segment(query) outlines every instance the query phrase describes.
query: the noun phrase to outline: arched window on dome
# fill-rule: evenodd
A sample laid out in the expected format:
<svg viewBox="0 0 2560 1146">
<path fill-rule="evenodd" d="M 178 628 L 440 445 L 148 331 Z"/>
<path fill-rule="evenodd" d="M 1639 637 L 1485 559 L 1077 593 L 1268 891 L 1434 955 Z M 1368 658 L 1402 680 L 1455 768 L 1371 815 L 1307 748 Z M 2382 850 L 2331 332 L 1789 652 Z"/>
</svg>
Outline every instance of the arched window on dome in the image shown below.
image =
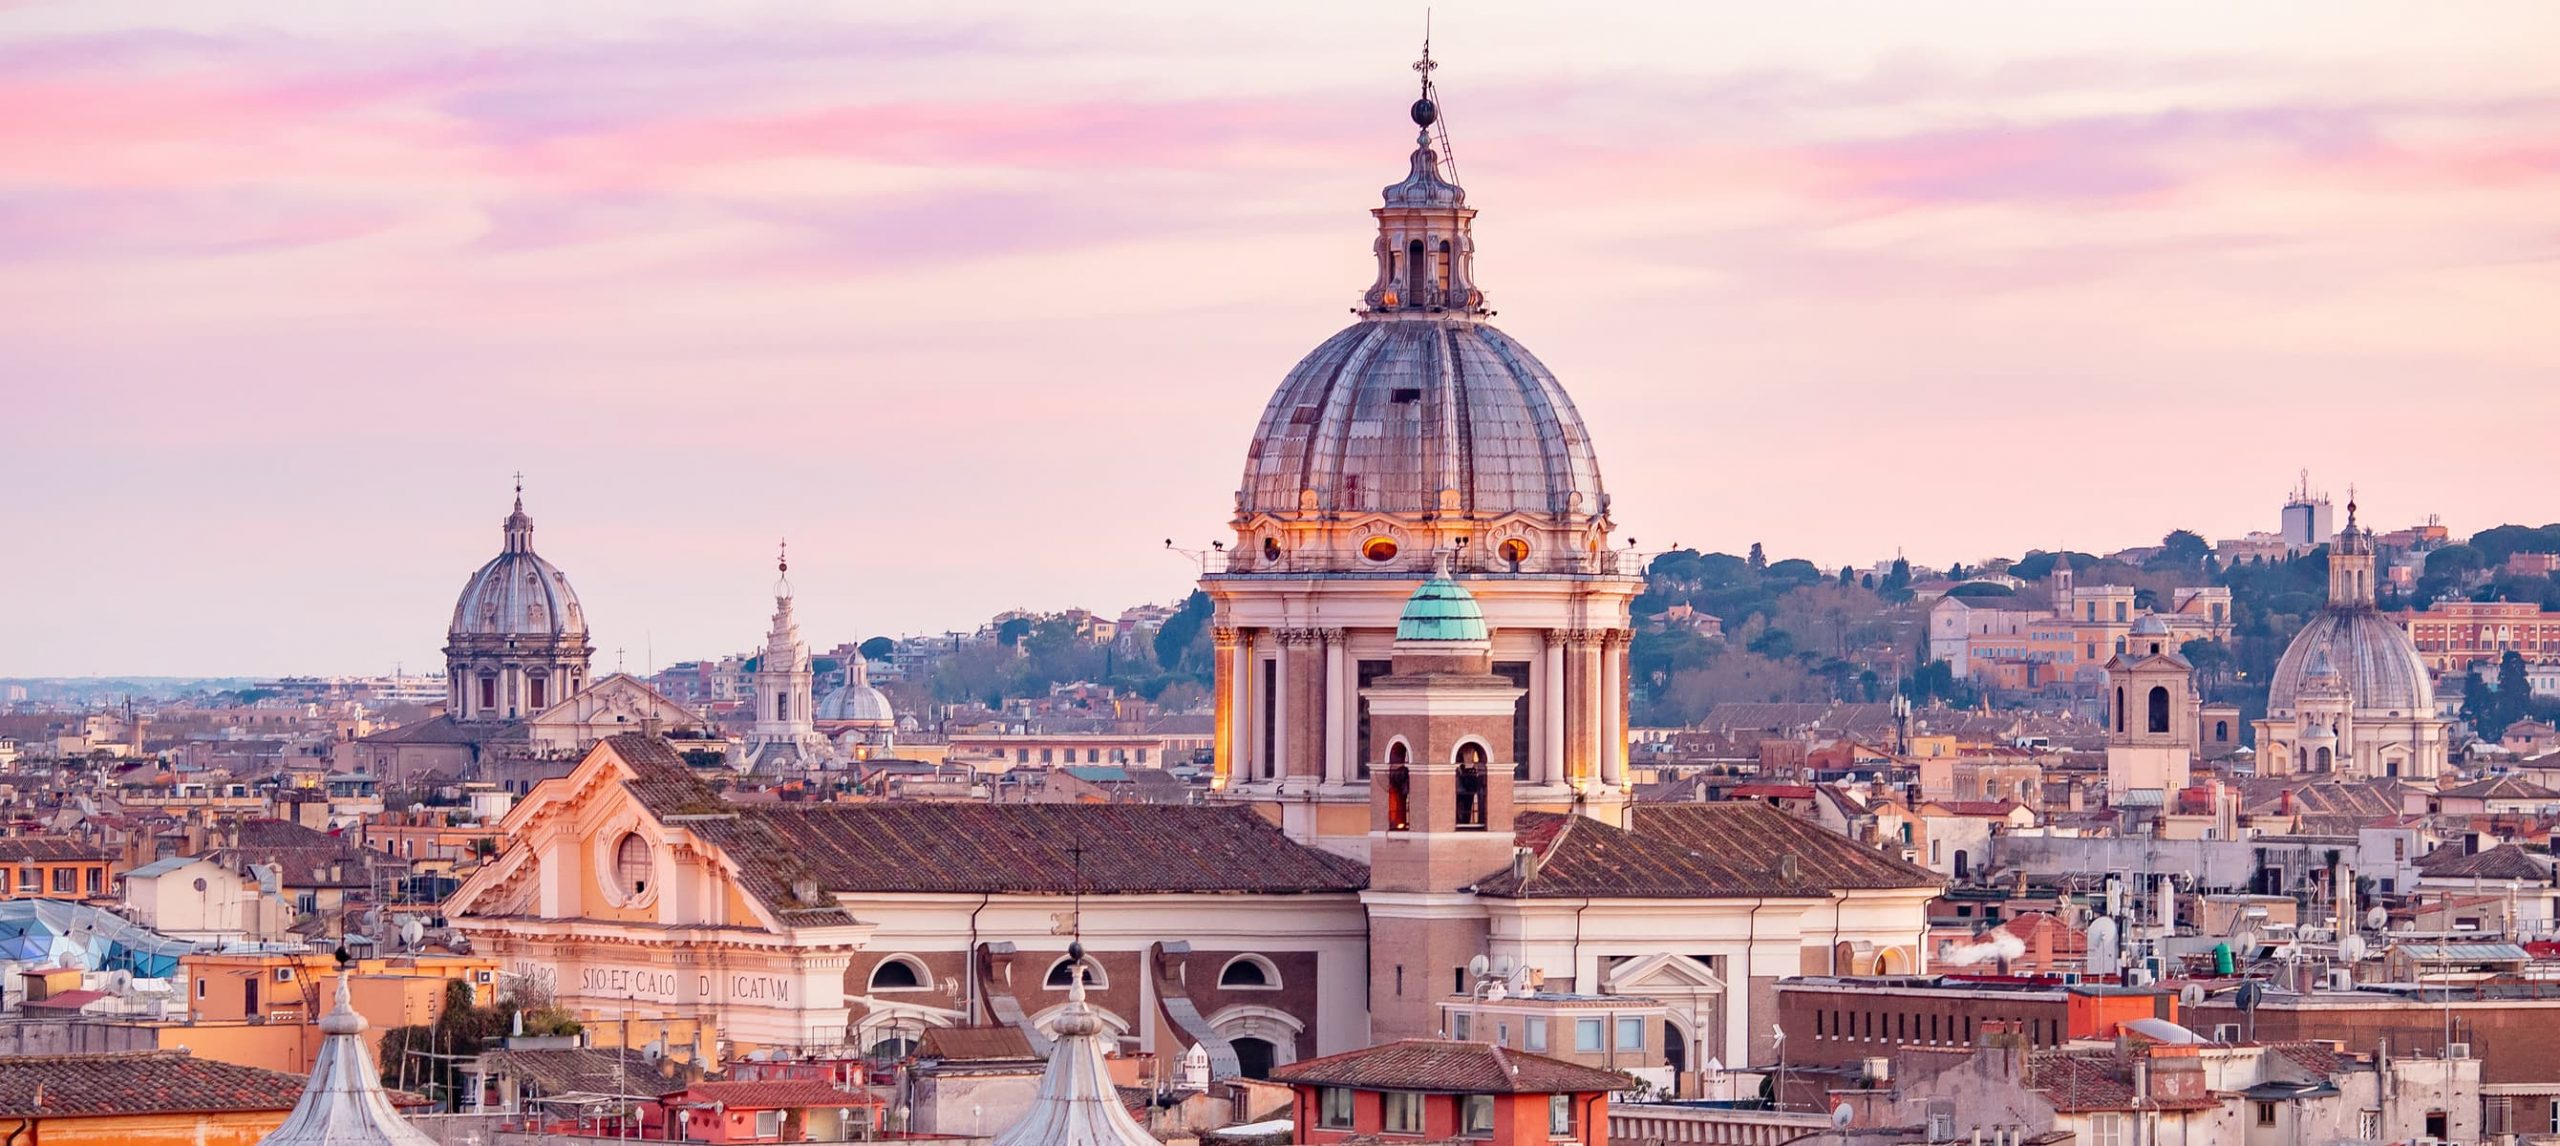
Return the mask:
<svg viewBox="0 0 2560 1146">
<path fill-rule="evenodd" d="M 1461 745 L 1456 754 L 1455 798 L 1456 802 L 1456 827 L 1460 830 L 1484 831 L 1487 826 L 1487 754 L 1482 743 L 1471 741 Z"/>
<path fill-rule="evenodd" d="M 2147 697 L 2147 731 L 2156 735 L 2170 732 L 2170 693 L 2164 686 L 2154 686 Z"/>
<path fill-rule="evenodd" d="M 2332 770 L 2333 760 L 2332 750 L 2324 746 L 2317 750 L 2316 759 L 2317 771 L 2326 772 Z"/>
<path fill-rule="evenodd" d="M 1410 308 L 1420 308 L 1424 303 L 1426 291 L 1425 247 L 1423 241 L 1417 238 L 1408 243 L 1406 253 L 1406 266 L 1405 305 Z"/>
<path fill-rule="evenodd" d="M 1439 244 L 1437 253 L 1438 259 L 1436 270 L 1435 283 L 1439 297 L 1445 299 L 1451 297 L 1453 284 L 1452 244 L 1444 238 Z"/>
</svg>

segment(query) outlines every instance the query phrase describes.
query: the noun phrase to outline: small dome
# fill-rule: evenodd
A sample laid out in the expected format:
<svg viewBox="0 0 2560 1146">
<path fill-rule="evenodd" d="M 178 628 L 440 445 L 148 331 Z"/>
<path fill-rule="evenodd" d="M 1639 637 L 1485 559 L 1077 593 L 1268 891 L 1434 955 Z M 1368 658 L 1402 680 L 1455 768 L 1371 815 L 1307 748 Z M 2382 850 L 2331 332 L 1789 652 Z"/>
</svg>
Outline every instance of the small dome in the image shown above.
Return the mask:
<svg viewBox="0 0 2560 1146">
<path fill-rule="evenodd" d="M 505 521 L 505 542 L 502 552 L 471 575 L 458 599 L 449 632 L 452 637 L 477 636 L 559 638 L 585 638 L 587 631 L 581 607 L 564 574 L 533 551 L 531 537 L 533 527 L 519 496 L 514 511 Z"/>
<path fill-rule="evenodd" d="M 897 718 L 891 703 L 884 693 L 868 682 L 866 659 L 856 655 L 845 684 L 827 693 L 816 705 L 815 719 L 821 722 L 836 723 L 854 723 L 883 728 L 895 727 Z"/>
<path fill-rule="evenodd" d="M 2129 636 L 2140 637 L 2148 637 L 2152 636 L 2165 637 L 2171 635 L 2171 631 L 2165 620 L 2156 614 L 2146 614 L 2133 623 L 2129 631 Z"/>
<path fill-rule="evenodd" d="M 2389 619 L 2372 610 L 2330 608 L 2315 614 L 2295 638 L 2280 660 L 2271 679 L 2268 700 L 2270 711 L 2290 712 L 2307 688 L 2317 689 L 2333 679 L 2352 698 L 2355 711 L 2369 713 L 2398 713 L 2405 717 L 2428 717 L 2433 715 L 2434 697 L 2428 670 L 2409 636 Z M 2326 672 L 2315 675 L 2315 668 L 2325 664 Z"/>
<path fill-rule="evenodd" d="M 1484 642 L 1489 640 L 1489 633 L 1477 601 L 1468 590 L 1444 574 L 1435 576 L 1421 585 L 1409 598 L 1398 623 L 1396 639 L 1400 642 Z"/>
</svg>

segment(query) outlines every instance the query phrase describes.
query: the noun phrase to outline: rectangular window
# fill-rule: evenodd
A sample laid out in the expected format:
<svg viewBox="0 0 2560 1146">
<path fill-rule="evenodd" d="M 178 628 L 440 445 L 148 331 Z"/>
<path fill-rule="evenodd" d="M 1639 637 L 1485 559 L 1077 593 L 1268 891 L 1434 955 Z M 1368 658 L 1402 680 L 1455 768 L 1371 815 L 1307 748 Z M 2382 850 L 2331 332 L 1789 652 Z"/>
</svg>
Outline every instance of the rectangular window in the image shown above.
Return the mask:
<svg viewBox="0 0 2560 1146">
<path fill-rule="evenodd" d="M 86 870 L 86 895 L 97 896 L 102 894 L 103 868 L 91 867 Z"/>
<path fill-rule="evenodd" d="M 2277 1106 L 2274 1102 L 2260 1101 L 2255 1104 L 2256 1125 L 2263 1127 L 2273 1127 L 2277 1125 Z"/>
<path fill-rule="evenodd" d="M 1262 726 L 1261 747 L 1261 775 L 1266 778 L 1276 777 L 1280 769 L 1276 753 L 1277 735 L 1277 692 L 1278 678 L 1275 661 L 1260 661 L 1262 680 L 1260 717 Z"/>
<path fill-rule="evenodd" d="M 2112 1112 L 2098 1112 L 2090 1115 L 2091 1146 L 2128 1146 L 2124 1115 Z"/>
<path fill-rule="evenodd" d="M 78 890 L 78 869 L 66 867 L 52 868 L 52 888 L 55 893 L 64 894 L 76 894 Z"/>
<path fill-rule="evenodd" d="M 1383 1106 L 1382 1129 L 1389 1133 L 1421 1133 L 1424 1128 L 1424 1096 L 1418 1093 L 1389 1091 L 1382 1094 Z"/>
<path fill-rule="evenodd" d="M 1492 667 L 1495 674 L 1523 692 L 1515 699 L 1511 725 L 1510 761 L 1515 765 L 1514 779 L 1527 780 L 1532 778 L 1528 768 L 1531 752 L 1530 715 L 1530 663 L 1523 661 L 1496 662 Z"/>
<path fill-rule="evenodd" d="M 760 1138 L 772 1138 L 780 1135 L 782 1112 L 774 1110 L 756 1111 L 756 1135 Z"/>
<path fill-rule="evenodd" d="M 1616 1023 L 1616 1046 L 1619 1051 L 1639 1051 L 1643 1049 L 1644 1022 L 1641 1017 L 1619 1017 Z"/>
<path fill-rule="evenodd" d="M 1467 1041 L 1471 1039 L 1472 1033 L 1472 1016 L 1464 1011 L 1454 1015 L 1452 1021 L 1452 1033 L 1454 1038 L 1459 1041 Z"/>
<path fill-rule="evenodd" d="M 1355 1126 L 1355 1091 L 1342 1087 L 1326 1087 L 1319 1091 L 1318 1123 L 1320 1127 L 1332 1129 L 1349 1129 Z"/>
<path fill-rule="evenodd" d="M 1550 1096 L 1549 1121 L 1549 1135 L 1560 1137 L 1572 1135 L 1575 1131 L 1575 1111 L 1572 1094 L 1556 1094 Z"/>
<path fill-rule="evenodd" d="M 1460 1098 L 1460 1133 L 1469 1136 L 1490 1135 L 1494 1128 L 1494 1097 L 1490 1095 L 1467 1095 Z"/>
<path fill-rule="evenodd" d="M 1365 779 L 1369 776 L 1373 759 L 1372 734 L 1369 704 L 1364 692 L 1378 679 L 1388 674 L 1393 664 L 1386 660 L 1358 660 L 1355 665 L 1357 708 L 1356 727 L 1357 749 L 1356 768 L 1358 777 Z"/>
<path fill-rule="evenodd" d="M 42 886 L 39 868 L 25 867 L 18 870 L 18 889 L 21 894 L 35 894 L 41 891 Z"/>
<path fill-rule="evenodd" d="M 1599 1053 L 1605 1049 L 1603 1020 L 1596 1018 L 1582 1018 L 1575 1021 L 1575 1051 L 1579 1053 Z"/>
<path fill-rule="evenodd" d="M 1526 1048 L 1534 1053 L 1547 1051 L 1549 1040 L 1548 1019 L 1541 1017 L 1531 1017 L 1526 1020 Z"/>
</svg>

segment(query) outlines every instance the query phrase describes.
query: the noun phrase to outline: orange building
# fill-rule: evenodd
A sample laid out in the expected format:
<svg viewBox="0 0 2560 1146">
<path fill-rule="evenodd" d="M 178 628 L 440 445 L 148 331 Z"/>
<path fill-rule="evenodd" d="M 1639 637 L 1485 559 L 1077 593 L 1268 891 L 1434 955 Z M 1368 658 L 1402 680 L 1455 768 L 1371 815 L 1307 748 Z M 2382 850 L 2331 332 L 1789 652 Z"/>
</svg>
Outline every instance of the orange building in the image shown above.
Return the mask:
<svg viewBox="0 0 2560 1146">
<path fill-rule="evenodd" d="M 11 1141 L 31 1146 L 252 1146 L 280 1125 L 302 1095 L 304 1081 L 299 1075 L 168 1052 L 112 1054 L 0 1056 L 0 1123 L 12 1127 Z"/>
<path fill-rule="evenodd" d="M 2439 674 L 2480 669 L 2494 670 L 2506 651 L 2517 651 L 2528 662 L 2560 659 L 2560 613 L 2547 612 L 2534 602 L 2438 601 L 2425 611 L 2402 611 L 2393 617 L 2409 635 L 2428 667 Z"/>
<path fill-rule="evenodd" d="M 121 867 L 114 852 L 73 838 L 50 836 L 0 837 L 0 894 L 0 898 L 40 898 L 69 901 L 102 898 L 110 895 Z"/>
<path fill-rule="evenodd" d="M 1300 1129 L 1299 1141 L 1320 1144 L 1369 1139 L 1373 1136 L 1410 1136 L 1429 1141 L 1465 1139 L 1505 1146 L 1542 1146 L 1562 1142 L 1605 1146 L 1609 1094 L 1638 1086 L 1634 1077 L 1483 1043 L 1430 1039 L 1410 1039 L 1277 1067 L 1271 1077 L 1293 1087 L 1293 1120 Z"/>
<path fill-rule="evenodd" d="M 204 1058 L 277 1070 L 306 1071 L 323 1038 L 317 1022 L 328 1010 L 327 993 L 337 971 L 328 952 L 202 952 L 183 957 L 180 982 L 187 1001 L 188 1021 L 153 1025 L 162 1048 L 183 1047 Z M 350 966 L 350 991 L 355 1009 L 377 1033 L 401 1026 L 432 1024 L 442 1012 L 448 980 L 471 983 L 475 1005 L 488 1005 L 500 994 L 497 960 L 470 956 L 424 955 L 356 960 Z"/>
</svg>

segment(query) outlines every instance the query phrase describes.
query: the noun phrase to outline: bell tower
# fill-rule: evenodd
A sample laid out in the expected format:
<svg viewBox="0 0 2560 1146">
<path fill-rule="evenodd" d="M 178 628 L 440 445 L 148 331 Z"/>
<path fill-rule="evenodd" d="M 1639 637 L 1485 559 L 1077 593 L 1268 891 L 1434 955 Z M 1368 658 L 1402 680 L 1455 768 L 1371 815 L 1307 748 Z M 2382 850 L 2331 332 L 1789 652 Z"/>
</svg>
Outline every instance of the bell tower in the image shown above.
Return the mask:
<svg viewBox="0 0 2560 1146">
<path fill-rule="evenodd" d="M 2188 785 L 2200 734 L 2200 701 L 2195 692 L 2192 665 L 2181 654 L 2166 623 L 2155 615 L 2146 615 L 2129 628 L 2126 649 L 2106 663 L 2104 701 L 2108 706 L 2109 731 L 2107 752 L 2110 799 L 2121 804 L 2128 791 L 2157 791 L 2165 795 Z"/>
<path fill-rule="evenodd" d="M 1510 864 L 1514 851 L 1513 761 L 1502 757 L 1522 689 L 1493 671 L 1491 638 L 1473 595 L 1444 570 L 1412 593 L 1399 620 L 1389 672 L 1362 690 L 1373 720 L 1370 817 L 1371 888 L 1362 896 L 1372 921 L 1371 1040 L 1432 1036 L 1441 999 L 1466 990 L 1465 967 L 1486 948 L 1487 922 L 1469 887 Z"/>
</svg>

